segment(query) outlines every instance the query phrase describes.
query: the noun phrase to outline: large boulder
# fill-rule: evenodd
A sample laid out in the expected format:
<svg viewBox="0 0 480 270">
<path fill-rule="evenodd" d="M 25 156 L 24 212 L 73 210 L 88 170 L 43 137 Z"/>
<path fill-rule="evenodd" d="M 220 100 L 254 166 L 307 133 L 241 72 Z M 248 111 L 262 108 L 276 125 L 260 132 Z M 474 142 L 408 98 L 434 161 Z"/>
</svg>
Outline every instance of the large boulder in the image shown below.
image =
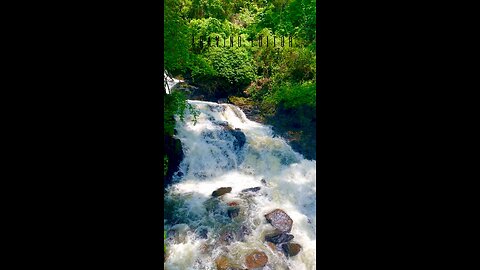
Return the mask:
<svg viewBox="0 0 480 270">
<path fill-rule="evenodd" d="M 218 197 L 230 192 L 231 192 L 232 188 L 230 187 L 222 187 L 218 189 L 213 192 L 212 195 L 214 197 Z"/>
<path fill-rule="evenodd" d="M 293 220 L 282 210 L 281 209 L 277 209 L 265 215 L 266 220 L 275 228 L 281 232 L 290 232 L 293 224 Z"/>
<path fill-rule="evenodd" d="M 246 265 L 248 269 L 253 269 L 262 267 L 266 265 L 268 261 L 268 259 L 267 255 L 263 252 L 259 251 L 256 251 L 246 256 Z"/>
</svg>

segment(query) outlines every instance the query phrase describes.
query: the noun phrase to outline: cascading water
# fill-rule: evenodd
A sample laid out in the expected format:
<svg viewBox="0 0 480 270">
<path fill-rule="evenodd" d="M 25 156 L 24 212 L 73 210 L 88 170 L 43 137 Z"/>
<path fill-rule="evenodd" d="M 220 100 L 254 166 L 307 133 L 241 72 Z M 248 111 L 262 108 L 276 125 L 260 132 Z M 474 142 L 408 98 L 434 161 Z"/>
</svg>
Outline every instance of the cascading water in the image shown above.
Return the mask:
<svg viewBox="0 0 480 270">
<path fill-rule="evenodd" d="M 200 112 L 195 125 L 191 115 L 187 113 L 184 123 L 177 121 L 177 138 L 181 140 L 185 156 L 173 178 L 173 183 L 165 190 L 165 228 L 169 230 L 168 255 L 165 264 L 166 269 L 217 269 L 218 258 L 225 257 L 232 269 L 246 269 L 245 257 L 254 251 L 264 252 L 268 258 L 268 262 L 263 269 L 290 269 L 295 270 L 316 269 L 315 253 L 316 235 L 316 161 L 307 160 L 293 150 L 282 138 L 274 136 L 270 127 L 248 120 L 243 112 L 235 105 L 189 100 L 190 104 Z M 288 257 L 279 249 L 265 241 L 265 235 L 270 233 L 275 229 L 265 220 L 265 215 L 278 208 L 286 212 L 294 222 L 290 233 L 294 236 L 293 242 L 301 245 L 301 250 L 296 256 Z M 231 192 L 217 198 L 212 197 L 212 192 L 222 187 L 231 187 Z M 257 192 L 242 192 L 242 190 L 253 187 L 261 187 Z"/>
</svg>

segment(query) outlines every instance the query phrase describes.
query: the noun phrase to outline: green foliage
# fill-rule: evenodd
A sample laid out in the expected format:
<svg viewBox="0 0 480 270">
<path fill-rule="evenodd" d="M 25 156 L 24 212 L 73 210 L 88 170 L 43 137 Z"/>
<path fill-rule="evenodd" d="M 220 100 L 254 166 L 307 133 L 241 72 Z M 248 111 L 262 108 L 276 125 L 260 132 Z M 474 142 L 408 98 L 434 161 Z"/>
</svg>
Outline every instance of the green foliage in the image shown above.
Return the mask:
<svg viewBox="0 0 480 270">
<path fill-rule="evenodd" d="M 168 171 L 168 159 L 167 155 L 164 155 L 164 176 L 166 176 Z"/>
<path fill-rule="evenodd" d="M 191 54 L 189 50 L 191 45 L 190 40 L 190 31 L 187 25 L 187 21 L 181 17 L 178 11 L 178 5 L 180 5 L 182 0 L 164 0 L 164 53 L 165 51 L 164 63 L 165 69 L 172 73 L 185 72 L 190 62 L 190 56 Z"/>
<path fill-rule="evenodd" d="M 245 92 L 268 114 L 274 113 L 279 108 L 298 108 L 303 105 L 315 107 L 316 85 L 316 0 L 165 0 L 165 68 L 174 74 L 190 74 L 193 82 L 199 86 L 206 93 L 214 95 L 237 95 Z M 172 133 L 175 123 L 173 115 L 178 115 L 183 120 L 183 113 L 187 106 L 181 94 L 173 94 L 166 97 L 165 112 L 165 129 L 168 134 Z M 220 36 L 220 47 L 209 47 L 205 45 L 203 49 L 194 51 L 191 45 L 192 33 L 197 43 L 201 37 L 211 38 L 211 44 L 215 45 L 215 37 Z M 273 48 L 272 36 L 290 35 L 294 36 L 294 47 Z M 223 47 L 223 39 L 242 35 L 242 40 L 247 47 Z M 250 46 L 250 40 L 258 38 L 260 34 L 270 37 L 270 46 L 254 47 Z M 278 37 L 277 46 L 280 42 Z"/>
<path fill-rule="evenodd" d="M 277 67 L 276 78 L 277 80 L 299 82 L 310 80 L 315 80 L 316 74 L 316 57 L 315 52 L 307 48 L 284 48 L 280 57 L 281 61 Z"/>
<path fill-rule="evenodd" d="M 166 246 L 165 241 L 167 236 L 167 232 L 168 231 L 164 230 L 164 253 L 166 253 Z"/>
<path fill-rule="evenodd" d="M 216 76 L 226 80 L 231 84 L 237 84 L 246 85 L 255 79 L 254 63 L 251 56 L 244 47 L 237 47 L 211 47 L 204 56 L 210 60 Z"/>
<path fill-rule="evenodd" d="M 199 113 L 189 104 L 186 101 L 186 96 L 184 92 L 178 91 L 174 91 L 170 94 L 164 96 L 164 130 L 165 134 L 172 136 L 174 132 L 175 124 L 175 114 L 180 118 L 180 121 L 184 121 L 185 111 L 188 108 L 190 112 L 193 116 L 193 121 L 196 122 L 196 119 Z"/>
<path fill-rule="evenodd" d="M 295 84 L 287 83 L 279 87 L 279 89 L 266 97 L 265 99 L 267 103 L 279 104 L 285 108 L 290 109 L 299 107 L 303 105 L 314 107 L 316 106 L 316 82 L 306 82 L 301 84 Z"/>
</svg>

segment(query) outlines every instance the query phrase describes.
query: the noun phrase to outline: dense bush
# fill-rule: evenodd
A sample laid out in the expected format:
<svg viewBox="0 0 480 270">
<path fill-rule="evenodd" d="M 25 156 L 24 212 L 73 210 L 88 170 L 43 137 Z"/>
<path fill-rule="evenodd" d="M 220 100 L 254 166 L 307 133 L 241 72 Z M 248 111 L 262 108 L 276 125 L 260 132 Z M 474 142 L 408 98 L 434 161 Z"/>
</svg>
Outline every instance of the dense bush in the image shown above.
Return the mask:
<svg viewBox="0 0 480 270">
<path fill-rule="evenodd" d="M 279 108 L 296 109 L 304 106 L 315 107 L 316 87 L 316 54 L 315 50 L 316 38 L 316 0 L 165 0 L 165 67 L 172 73 L 186 75 L 206 94 L 212 96 L 225 96 L 245 94 L 262 107 L 262 113 L 273 114 Z M 250 40 L 257 39 L 259 35 L 268 36 L 292 35 L 294 39 L 294 47 L 278 48 L 279 41 L 277 38 L 277 48 L 273 48 L 272 39 L 269 47 L 250 46 Z M 177 97 L 172 97 L 171 107 L 166 109 L 165 118 L 168 132 L 172 131 L 173 115 L 184 110 L 186 105 Z M 240 35 L 244 43 L 243 47 L 223 47 L 223 39 Z M 192 35 L 197 43 L 201 38 L 211 38 L 211 47 L 205 46 L 201 49 L 191 47 Z M 214 46 L 217 35 L 220 39 L 220 47 Z"/>
</svg>

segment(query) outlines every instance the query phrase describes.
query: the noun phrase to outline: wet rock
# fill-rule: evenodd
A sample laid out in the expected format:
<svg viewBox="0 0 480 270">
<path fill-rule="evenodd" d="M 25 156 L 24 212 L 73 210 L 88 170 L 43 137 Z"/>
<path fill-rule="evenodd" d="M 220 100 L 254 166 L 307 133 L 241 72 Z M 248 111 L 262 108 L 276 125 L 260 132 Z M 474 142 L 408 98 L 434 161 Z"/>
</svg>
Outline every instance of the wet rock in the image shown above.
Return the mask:
<svg viewBox="0 0 480 270">
<path fill-rule="evenodd" d="M 215 198 L 211 198 L 205 201 L 203 204 L 208 212 L 215 212 L 219 207 L 220 202 L 218 198 L 214 197 Z"/>
<path fill-rule="evenodd" d="M 187 234 L 189 230 L 189 226 L 186 224 L 176 224 L 168 231 L 167 232 L 167 239 L 171 240 L 175 243 L 184 243 L 186 240 Z"/>
<path fill-rule="evenodd" d="M 181 142 L 180 140 L 171 136 L 165 135 L 164 137 L 165 153 L 168 158 L 167 172 L 165 173 L 164 180 L 164 187 L 169 186 L 171 183 L 173 175 L 177 171 L 180 164 L 184 157 L 184 154 Z"/>
<path fill-rule="evenodd" d="M 246 265 L 248 269 L 253 269 L 265 266 L 267 264 L 268 260 L 268 259 L 267 255 L 263 252 L 259 251 L 256 251 L 246 256 Z"/>
<path fill-rule="evenodd" d="M 234 236 L 233 232 L 229 231 L 225 231 L 220 235 L 219 240 L 220 244 L 228 245 L 234 241 Z"/>
<path fill-rule="evenodd" d="M 198 238 L 199 237 L 201 239 L 207 239 L 208 237 L 208 230 L 205 228 L 203 228 L 197 231 Z"/>
<path fill-rule="evenodd" d="M 277 249 L 275 244 L 271 242 L 267 242 L 267 246 L 273 251 L 276 251 Z"/>
<path fill-rule="evenodd" d="M 239 267 L 231 262 L 226 256 L 222 255 L 215 260 L 216 269 L 219 270 L 241 270 L 243 269 Z"/>
<path fill-rule="evenodd" d="M 245 134 L 239 129 L 237 128 L 234 130 L 230 130 L 230 132 L 235 138 L 234 142 L 233 143 L 234 149 L 237 150 L 242 148 L 246 142 L 246 138 Z"/>
<path fill-rule="evenodd" d="M 300 251 L 301 249 L 301 245 L 294 243 L 283 243 L 281 246 L 283 250 L 285 253 L 285 255 L 289 257 L 297 255 Z"/>
<path fill-rule="evenodd" d="M 213 246 L 205 243 L 200 246 L 200 250 L 202 254 L 210 254 L 212 252 L 213 248 Z"/>
<path fill-rule="evenodd" d="M 229 261 L 227 257 L 223 256 L 219 256 L 215 261 L 215 263 L 217 270 L 227 270 L 229 267 Z"/>
<path fill-rule="evenodd" d="M 246 192 L 257 192 L 262 188 L 260 187 L 254 187 L 252 188 L 248 188 L 241 191 L 241 192 L 245 193 Z"/>
<path fill-rule="evenodd" d="M 271 242 L 275 244 L 279 244 L 291 241 L 294 237 L 293 235 L 282 232 L 278 232 L 278 231 L 271 234 L 266 235 L 265 237 L 265 241 Z"/>
<path fill-rule="evenodd" d="M 221 126 L 227 127 L 229 126 L 228 121 L 213 121 L 213 123 L 218 125 Z"/>
<path fill-rule="evenodd" d="M 228 103 L 228 99 L 226 98 L 222 98 L 218 99 L 217 103 L 221 104 L 222 103 Z"/>
<path fill-rule="evenodd" d="M 231 208 L 227 210 L 227 213 L 229 217 L 233 219 L 234 218 L 238 216 L 239 214 L 240 208 L 236 207 L 235 208 Z"/>
<path fill-rule="evenodd" d="M 246 236 L 250 234 L 251 232 L 251 231 L 246 225 L 242 225 L 238 231 L 237 232 L 237 239 L 240 241 L 245 241 Z"/>
<path fill-rule="evenodd" d="M 281 209 L 277 209 L 265 215 L 266 220 L 275 228 L 279 230 L 281 232 L 290 232 L 293 224 L 293 220 L 282 210 Z"/>
<path fill-rule="evenodd" d="M 218 197 L 230 192 L 231 192 L 232 188 L 230 187 L 222 187 L 218 189 L 213 192 L 212 195 L 214 197 Z"/>
<path fill-rule="evenodd" d="M 267 186 L 267 183 L 265 179 L 261 179 L 261 183 L 265 186 Z"/>
</svg>

